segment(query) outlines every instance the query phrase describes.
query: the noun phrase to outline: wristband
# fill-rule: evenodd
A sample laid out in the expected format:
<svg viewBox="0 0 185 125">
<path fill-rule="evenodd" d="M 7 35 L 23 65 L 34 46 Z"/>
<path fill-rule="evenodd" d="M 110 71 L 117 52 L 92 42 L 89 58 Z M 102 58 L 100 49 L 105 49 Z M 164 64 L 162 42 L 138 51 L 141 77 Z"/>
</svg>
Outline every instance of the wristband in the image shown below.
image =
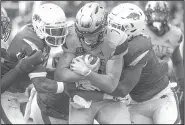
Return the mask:
<svg viewBox="0 0 185 125">
<path fill-rule="evenodd" d="M 55 93 L 62 93 L 64 90 L 64 83 L 62 82 L 57 82 L 57 92 Z"/>
<path fill-rule="evenodd" d="M 48 72 L 41 72 L 37 73 L 29 73 L 29 75 L 30 79 L 40 77 L 46 77 L 47 73 Z"/>
</svg>

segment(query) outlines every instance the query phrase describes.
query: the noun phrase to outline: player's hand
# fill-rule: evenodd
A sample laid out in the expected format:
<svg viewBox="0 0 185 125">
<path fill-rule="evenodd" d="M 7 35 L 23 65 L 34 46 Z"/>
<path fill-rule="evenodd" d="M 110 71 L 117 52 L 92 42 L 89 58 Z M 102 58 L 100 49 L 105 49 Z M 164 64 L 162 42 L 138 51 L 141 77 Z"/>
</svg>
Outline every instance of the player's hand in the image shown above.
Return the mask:
<svg viewBox="0 0 185 125">
<path fill-rule="evenodd" d="M 70 69 L 77 73 L 78 74 L 82 75 L 83 76 L 87 76 L 87 75 L 91 70 L 86 64 L 84 60 L 79 56 L 80 57 L 77 57 L 73 59 L 71 64 L 70 65 Z"/>
<path fill-rule="evenodd" d="M 93 64 L 91 64 L 92 61 L 94 57 L 89 58 L 90 54 L 86 54 L 88 55 L 85 55 L 85 59 L 84 59 L 86 64 L 88 67 L 89 68 L 93 71 L 98 71 L 98 70 L 100 66 L 100 58 L 97 57 L 97 59 L 95 63 Z"/>
<path fill-rule="evenodd" d="M 44 62 L 44 56 L 42 52 L 40 50 L 38 51 L 34 50 L 36 51 L 34 51 L 27 57 L 22 58 L 16 66 L 15 68 L 22 73 L 28 73 L 35 69 L 36 67 L 37 66 L 42 63 Z"/>
</svg>

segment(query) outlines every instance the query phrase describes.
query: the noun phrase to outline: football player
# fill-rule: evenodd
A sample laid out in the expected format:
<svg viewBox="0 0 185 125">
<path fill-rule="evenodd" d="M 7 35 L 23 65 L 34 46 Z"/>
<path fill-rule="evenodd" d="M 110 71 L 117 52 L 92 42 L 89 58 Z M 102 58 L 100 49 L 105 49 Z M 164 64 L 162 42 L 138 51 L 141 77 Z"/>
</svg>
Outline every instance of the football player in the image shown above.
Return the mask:
<svg viewBox="0 0 185 125">
<path fill-rule="evenodd" d="M 1 95 L 1 105 L 5 106 L 6 104 L 8 107 L 6 108 L 12 109 L 9 104 L 10 103 L 4 104 L 3 100 L 7 100 L 7 92 L 5 92 L 12 84 L 16 83 L 17 79 L 18 81 L 20 76 L 24 74 L 27 74 L 33 70 L 34 70 L 37 65 L 41 64 L 44 60 L 44 56 L 41 51 L 33 51 L 29 57 L 24 57 L 25 52 L 22 53 L 18 56 L 20 56 L 18 64 L 13 67 L 11 67 L 11 66 L 7 64 L 6 56 L 7 54 L 6 49 L 8 49 L 4 46 L 9 37 L 11 30 L 11 25 L 10 20 L 4 8 L 2 6 L 1 8 L 1 72 L 1 79 L 2 77 L 1 84 L 1 93 L 5 93 Z M 15 110 L 10 110 L 13 112 L 5 112 L 8 113 L 12 113 L 16 114 L 16 117 L 12 118 L 7 118 L 7 116 L 1 106 L 2 116 L 2 123 L 6 124 L 15 123 L 25 123 L 23 117 L 23 116 L 18 110 L 18 112 Z M 12 62 L 8 63 L 10 64 Z M 11 101 L 10 99 L 9 101 Z M 13 99 L 13 96 L 12 97 Z"/>
<path fill-rule="evenodd" d="M 7 50 L 7 55 L 5 60 L 7 60 L 6 65 L 10 67 L 14 67 L 17 63 L 19 58 L 23 52 L 25 57 L 31 54 L 35 50 L 41 50 L 47 60 L 44 65 L 40 65 L 33 71 L 29 75 L 23 74 L 19 77 L 19 81 L 12 86 L 8 91 L 10 91 L 6 95 L 2 96 L 1 103 L 6 115 L 10 118 L 14 120 L 18 117 L 14 110 L 20 112 L 20 104 L 18 98 L 15 93 L 21 93 L 23 96 L 26 89 L 26 87 L 32 83 L 36 84 L 32 79 L 37 76 L 38 77 L 46 77 L 46 74 L 51 80 L 53 75 L 53 71 L 56 65 L 58 56 L 63 52 L 61 46 L 65 40 L 67 33 L 66 18 L 64 13 L 62 9 L 56 5 L 48 3 L 39 7 L 37 11 L 33 15 L 32 24 L 28 24 L 21 28 L 21 30 L 17 33 Z M 26 108 L 25 115 L 26 115 L 25 119 L 27 120 L 27 115 L 28 117 L 31 109 L 32 114 L 31 115 L 35 123 L 44 123 L 43 119 L 47 121 L 46 123 L 61 123 L 66 122 L 66 116 L 65 112 L 68 105 L 68 96 L 63 94 L 58 96 L 55 92 L 50 94 L 46 93 L 35 92 L 33 87 L 33 91 L 31 91 L 31 95 L 29 99 L 28 105 Z M 39 75 L 34 72 L 39 71 L 40 67 L 46 70 L 47 68 L 47 73 L 43 73 L 42 75 Z M 59 110 L 55 111 L 55 109 L 59 107 L 53 100 L 61 100 L 62 103 L 63 104 L 58 103 L 60 106 Z M 21 123 L 20 121 L 11 123 Z M 33 106 L 30 110 L 29 106 Z M 29 105 L 32 101 L 32 105 Z M 62 104 L 66 106 L 61 106 Z M 51 101 L 48 100 L 51 99 Z"/>
<path fill-rule="evenodd" d="M 179 85 L 178 85 L 182 91 L 183 89 L 184 82 L 183 73 L 183 64 L 182 57 L 180 53 L 180 45 L 184 40 L 182 31 L 177 27 L 169 23 L 169 17 L 170 11 L 168 5 L 168 3 L 164 1 L 151 1 L 146 4 L 145 10 L 146 18 L 147 16 L 146 30 L 145 30 L 147 34 L 151 37 L 151 41 L 153 45 L 153 48 L 156 54 L 159 59 L 167 61 L 169 64 L 169 70 L 174 70 L 171 68 L 173 67 L 174 67 L 177 79 L 178 80 L 176 80 Z M 171 67 L 170 63 L 172 60 L 172 67 Z M 170 77 L 173 74 L 169 74 Z"/>
<path fill-rule="evenodd" d="M 128 93 L 130 97 L 129 111 L 131 116 L 131 121 L 137 124 L 141 123 L 142 124 L 146 123 L 146 119 L 148 123 L 161 124 L 165 124 L 169 123 L 170 124 L 179 123 L 180 121 L 178 113 L 179 112 L 177 100 L 176 95 L 172 90 L 169 84 L 169 80 L 167 74 L 168 70 L 168 66 L 166 62 L 158 59 L 155 54 L 152 48 L 152 44 L 150 38 L 144 34 L 143 35 L 133 36 L 131 35 L 140 27 L 145 27 L 145 23 L 144 20 L 141 21 L 136 25 L 133 24 L 133 20 L 130 19 L 130 17 L 135 17 L 132 19 L 137 19 L 141 18 L 138 13 L 144 14 L 140 8 L 133 4 L 128 3 L 124 3 L 117 6 L 112 10 L 109 17 L 112 21 L 112 25 L 120 25 L 124 27 L 128 35 L 131 36 L 128 42 L 128 52 L 124 58 L 124 63 L 125 67 L 123 68 L 120 81 L 117 88 L 111 95 L 125 97 Z M 125 16 L 127 13 L 131 13 L 126 19 Z M 128 30 L 127 27 L 133 27 L 133 30 Z"/>
<path fill-rule="evenodd" d="M 79 10 L 76 16 L 76 21 L 74 25 L 69 28 L 69 37 L 66 38 L 66 43 L 63 45 L 64 53 L 61 57 L 57 66 L 56 73 L 55 75 L 57 80 L 68 84 L 72 84 L 76 83 L 78 90 L 69 90 L 69 96 L 71 97 L 69 113 L 69 124 L 77 123 L 80 124 L 92 124 L 95 118 L 100 124 L 111 123 L 121 123 L 123 124 L 130 123 L 130 116 L 125 103 L 113 100 L 103 100 L 103 93 L 101 96 L 101 91 L 107 93 L 112 93 L 115 89 L 119 81 L 122 69 L 124 57 L 128 50 L 127 35 L 122 32 L 120 26 L 120 31 L 115 28 L 107 26 L 107 14 L 103 6 L 97 3 L 87 3 Z M 99 58 L 91 65 L 92 58 L 88 54 Z M 80 104 L 84 104 L 81 109 L 73 103 L 78 103 L 78 100 Z M 89 99 L 84 97 L 90 95 Z M 79 96 L 85 98 L 85 101 L 81 98 Z M 84 58 L 86 59 L 81 58 L 81 54 Z M 96 69 L 99 68 L 96 73 Z"/>
<path fill-rule="evenodd" d="M 169 68 L 169 77 L 171 82 L 177 82 L 179 86 L 175 87 L 178 88 L 178 93 L 182 93 L 179 95 L 182 95 L 184 90 L 184 79 L 183 64 L 182 55 L 180 52 L 180 46 L 184 41 L 183 32 L 177 27 L 169 23 L 170 10 L 167 2 L 165 1 L 150 1 L 146 4 L 145 9 L 145 14 L 147 18 L 146 23 L 146 28 L 145 33 L 151 37 L 151 41 L 153 46 L 153 48 L 157 56 L 160 60 L 164 60 L 168 62 Z"/>
</svg>

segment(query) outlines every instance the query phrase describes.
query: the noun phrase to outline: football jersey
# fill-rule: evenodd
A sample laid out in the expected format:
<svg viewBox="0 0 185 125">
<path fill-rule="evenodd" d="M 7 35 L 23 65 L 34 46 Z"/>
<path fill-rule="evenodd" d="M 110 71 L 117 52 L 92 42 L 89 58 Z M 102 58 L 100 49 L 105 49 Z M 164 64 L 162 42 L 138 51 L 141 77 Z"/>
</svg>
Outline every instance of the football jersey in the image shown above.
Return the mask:
<svg viewBox="0 0 185 125">
<path fill-rule="evenodd" d="M 135 37 L 133 40 L 129 41 L 128 47 L 129 47 L 128 53 L 125 56 L 125 64 L 128 65 L 132 64 L 133 61 L 131 60 L 139 60 L 135 64 L 139 63 L 144 62 L 145 64 L 142 70 L 139 81 L 138 82 L 134 88 L 132 89 L 130 93 L 129 93 L 132 99 L 138 102 L 146 101 L 146 100 L 150 99 L 165 88 L 168 84 L 168 79 L 166 75 L 168 70 L 168 67 L 166 62 L 158 60 L 152 48 L 152 45 L 149 37 L 141 36 L 137 36 L 139 37 Z M 139 58 L 139 57 L 143 55 L 145 53 L 146 53 L 143 57 Z"/>
<path fill-rule="evenodd" d="M 26 53 L 26 55 L 30 55 L 34 49 L 37 49 L 42 50 L 44 47 L 44 42 L 40 39 L 37 36 L 34 32 L 31 25 L 25 25 L 16 35 L 13 39 L 8 48 L 2 64 L 1 66 L 2 76 L 16 66 L 19 60 L 19 54 L 21 54 L 24 50 Z M 17 92 L 24 92 L 26 87 L 30 84 L 31 84 L 31 82 L 27 74 L 23 75 L 17 81 L 17 82 L 12 85 L 8 91 Z"/>
<path fill-rule="evenodd" d="M 88 50 L 84 48 L 83 42 L 81 42 L 75 31 L 75 28 L 73 24 L 69 29 L 69 34 L 64 45 L 63 46 L 63 50 L 66 52 L 70 52 L 75 54 L 77 56 L 75 57 L 80 56 L 86 54 L 91 54 L 100 58 L 100 67 L 97 73 L 104 74 L 106 73 L 106 63 L 108 60 L 121 54 L 123 54 L 123 56 L 127 53 L 128 49 L 128 44 L 126 40 L 127 39 L 122 39 L 119 37 L 119 33 L 111 31 L 108 27 L 104 35 L 103 41 L 101 43 L 98 47 L 92 50 Z M 82 86 L 81 89 L 83 89 L 87 87 L 84 86 L 91 86 L 91 89 L 85 89 L 88 90 L 96 90 L 101 91 L 99 90 L 101 89 L 97 88 L 90 83 L 90 81 L 86 80 L 87 81 L 82 80 L 77 82 L 77 86 Z M 114 44 L 118 45 L 116 47 L 112 47 L 116 45 Z M 79 87 L 78 87 L 79 89 L 81 88 Z"/>
<path fill-rule="evenodd" d="M 120 81 L 117 87 L 113 94 L 117 95 L 117 96 L 121 93 L 119 92 L 124 90 L 125 85 L 126 83 L 129 88 L 129 85 L 132 86 L 132 83 L 129 83 L 129 79 L 135 79 L 134 77 L 138 77 L 138 76 L 128 76 L 131 78 L 125 78 L 124 72 L 124 68 L 131 67 L 133 67 L 138 64 L 144 64 L 140 76 L 139 76 L 139 80 L 129 94 L 132 99 L 138 102 L 141 102 L 150 99 L 166 87 L 168 83 L 168 81 L 165 74 L 167 73 L 167 63 L 161 61 L 156 57 L 152 48 L 152 43 L 150 42 L 150 38 L 146 36 L 141 35 L 135 37 L 128 41 L 128 51 L 126 55 L 124 57 L 124 65 L 120 79 Z M 124 82 L 120 82 L 124 79 L 128 79 Z"/>
<path fill-rule="evenodd" d="M 168 61 L 171 57 L 175 49 L 179 44 L 180 46 L 180 42 L 182 42 L 183 36 L 182 31 L 177 27 L 173 25 L 169 25 L 169 29 L 165 34 L 161 36 L 157 36 L 148 26 L 146 26 L 145 33 L 149 36 L 151 37 L 151 41 L 153 46 L 153 48 L 157 56 L 158 57 L 163 60 L 164 60 Z"/>
<path fill-rule="evenodd" d="M 34 49 L 39 50 L 41 50 L 43 53 L 48 54 L 48 60 L 47 60 L 45 65 L 47 70 L 47 68 L 48 68 L 52 70 L 54 69 L 53 65 L 52 58 L 59 57 L 59 53 L 60 55 L 63 51 L 61 46 L 58 47 L 54 49 L 47 46 L 44 41 L 39 38 L 34 31 L 32 25 L 26 25 L 16 35 L 10 45 L 7 51 L 7 55 L 4 62 L 3 67 L 3 69 L 7 69 L 8 68 L 10 69 L 14 67 L 18 62 L 19 54 L 24 51 L 28 52 L 25 54 L 29 55 Z M 43 101 L 43 103 L 47 105 L 48 107 L 53 108 L 60 112 L 60 111 L 63 112 L 65 108 L 66 111 L 67 109 L 69 104 L 68 101 L 69 98 L 68 97 L 65 93 L 58 94 L 48 93 L 38 93 L 38 98 Z M 30 84 L 31 84 L 31 81 L 27 74 L 26 74 L 21 77 L 20 77 L 18 82 L 12 85 L 9 91 L 14 92 L 25 92 L 25 88 Z M 47 78 L 52 79 L 53 79 L 54 72 L 47 72 Z"/>
</svg>

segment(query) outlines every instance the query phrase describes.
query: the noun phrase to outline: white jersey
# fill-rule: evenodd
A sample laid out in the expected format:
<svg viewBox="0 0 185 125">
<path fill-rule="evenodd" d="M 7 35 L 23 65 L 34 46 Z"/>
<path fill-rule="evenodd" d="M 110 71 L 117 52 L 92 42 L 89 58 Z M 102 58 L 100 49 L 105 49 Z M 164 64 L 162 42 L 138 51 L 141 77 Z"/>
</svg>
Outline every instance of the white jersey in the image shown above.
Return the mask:
<svg viewBox="0 0 185 125">
<path fill-rule="evenodd" d="M 175 26 L 171 25 L 169 26 L 170 28 L 168 32 L 167 32 L 162 36 L 158 36 L 151 30 L 150 30 L 148 26 L 146 26 L 145 33 L 146 34 L 151 37 L 151 41 L 153 45 L 153 48 L 156 54 L 159 58 L 164 60 L 169 61 L 169 60 L 171 57 L 176 47 L 179 46 L 182 41 L 183 37 L 182 31 L 180 30 L 181 29 Z"/>
</svg>

